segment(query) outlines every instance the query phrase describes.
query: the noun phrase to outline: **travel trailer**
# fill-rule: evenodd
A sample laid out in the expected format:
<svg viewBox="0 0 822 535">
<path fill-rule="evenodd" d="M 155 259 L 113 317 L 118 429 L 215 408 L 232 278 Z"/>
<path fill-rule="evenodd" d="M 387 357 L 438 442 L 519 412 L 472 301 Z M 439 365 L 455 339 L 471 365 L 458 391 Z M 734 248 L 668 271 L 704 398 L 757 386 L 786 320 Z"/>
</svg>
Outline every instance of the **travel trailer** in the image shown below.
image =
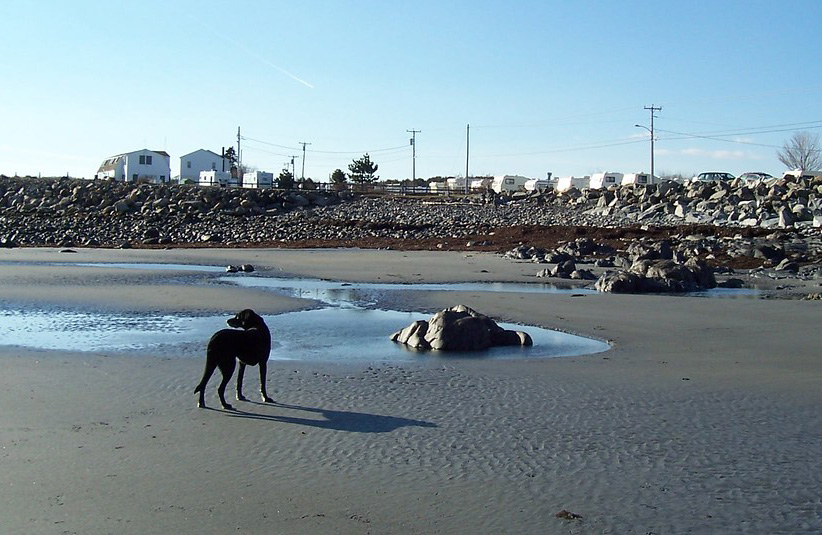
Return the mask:
<svg viewBox="0 0 822 535">
<path fill-rule="evenodd" d="M 525 183 L 529 180 L 527 177 L 516 175 L 505 175 L 503 176 L 498 176 L 494 177 L 491 187 L 496 193 L 521 191 L 525 189 Z"/>
<path fill-rule="evenodd" d="M 800 178 L 807 179 L 819 178 L 822 177 L 822 171 L 802 171 L 798 169 L 791 170 L 783 172 L 783 179 L 796 179 Z"/>
<path fill-rule="evenodd" d="M 534 191 L 541 191 L 551 189 L 553 189 L 554 181 L 547 179 L 530 179 L 524 183 L 524 189 L 529 192 Z"/>
<path fill-rule="evenodd" d="M 530 179 L 524 183 L 524 189 L 529 192 L 534 191 L 541 191 L 551 189 L 553 189 L 556 181 L 552 177 L 552 173 L 548 171 L 546 178 L 542 179 Z"/>
<path fill-rule="evenodd" d="M 622 182 L 623 174 L 615 172 L 599 172 L 591 175 L 589 185 L 589 189 L 600 189 L 618 185 Z"/>
<path fill-rule="evenodd" d="M 221 187 L 234 186 L 238 186 L 240 182 L 236 179 L 232 179 L 230 172 L 226 171 L 209 170 L 199 171 L 199 176 L 198 185 L 203 186 L 217 186 Z"/>
<path fill-rule="evenodd" d="M 273 173 L 260 171 L 256 171 L 245 173 L 243 176 L 242 186 L 245 188 L 268 188 L 273 187 Z"/>
<path fill-rule="evenodd" d="M 639 185 L 656 184 L 660 182 L 658 177 L 652 177 L 646 173 L 628 173 L 623 176 L 621 185 Z"/>
<path fill-rule="evenodd" d="M 559 192 L 564 192 L 569 190 L 572 188 L 582 189 L 588 187 L 591 176 L 576 177 L 572 176 L 566 176 L 564 177 L 560 177 L 557 181 L 556 190 Z"/>
</svg>

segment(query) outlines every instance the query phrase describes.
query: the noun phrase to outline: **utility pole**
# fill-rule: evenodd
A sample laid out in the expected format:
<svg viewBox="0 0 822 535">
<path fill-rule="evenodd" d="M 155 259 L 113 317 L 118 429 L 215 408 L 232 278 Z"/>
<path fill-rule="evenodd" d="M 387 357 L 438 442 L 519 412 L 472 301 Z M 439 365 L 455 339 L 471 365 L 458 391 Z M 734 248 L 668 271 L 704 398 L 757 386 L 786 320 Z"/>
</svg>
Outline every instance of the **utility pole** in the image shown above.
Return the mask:
<svg viewBox="0 0 822 535">
<path fill-rule="evenodd" d="M 655 115 L 653 114 L 657 111 L 661 111 L 663 107 L 655 107 L 652 105 L 649 107 L 643 107 L 650 112 L 650 130 L 649 128 L 650 136 L 650 180 L 653 181 L 654 179 L 654 122 Z"/>
<path fill-rule="evenodd" d="M 241 149 L 240 145 L 241 141 L 240 127 L 238 125 L 237 140 L 237 160 L 238 174 L 240 174 L 241 166 Z"/>
<path fill-rule="evenodd" d="M 421 131 L 412 129 L 413 130 L 407 130 L 407 132 L 412 133 L 412 137 L 410 141 L 412 148 L 412 186 L 415 186 L 415 178 L 416 180 L 415 171 L 416 148 L 415 137 L 416 133 L 421 133 Z"/>
<path fill-rule="evenodd" d="M 294 155 L 290 156 L 291 160 L 292 172 L 292 180 L 295 180 L 295 158 L 296 158 L 300 157 L 297 155 Z"/>
<path fill-rule="evenodd" d="M 465 183 L 465 188 L 466 194 L 469 193 L 469 157 L 470 135 L 470 124 L 467 124 L 466 133 L 466 160 Z"/>
<path fill-rule="evenodd" d="M 302 150 L 303 154 L 302 159 L 302 165 L 301 180 L 304 181 L 305 156 L 306 149 L 306 145 L 311 145 L 311 143 L 301 142 L 298 143 L 302 145 Z"/>
</svg>

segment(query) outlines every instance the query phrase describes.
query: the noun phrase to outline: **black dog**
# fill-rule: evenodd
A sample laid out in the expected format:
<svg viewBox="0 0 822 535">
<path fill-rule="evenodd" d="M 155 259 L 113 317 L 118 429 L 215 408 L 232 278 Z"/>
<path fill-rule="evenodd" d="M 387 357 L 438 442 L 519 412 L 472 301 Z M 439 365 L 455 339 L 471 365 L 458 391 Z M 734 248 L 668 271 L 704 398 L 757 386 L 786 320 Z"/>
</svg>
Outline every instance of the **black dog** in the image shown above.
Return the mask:
<svg viewBox="0 0 822 535">
<path fill-rule="evenodd" d="M 242 383 L 246 365 L 258 365 L 260 372 L 260 391 L 265 402 L 275 402 L 267 395 L 266 384 L 267 363 L 271 347 L 271 337 L 270 332 L 264 320 L 252 310 L 246 309 L 227 320 L 227 324 L 236 329 L 223 329 L 215 333 L 208 342 L 205 370 L 201 381 L 195 389 L 195 393 L 199 393 L 198 407 L 206 407 L 204 397 L 205 388 L 215 369 L 219 368 L 222 374 L 222 380 L 218 388 L 218 395 L 224 409 L 233 410 L 232 406 L 226 402 L 224 395 L 226 387 L 235 369 L 236 360 L 241 361 L 236 385 L 238 401 L 246 401 L 242 393 Z"/>
</svg>

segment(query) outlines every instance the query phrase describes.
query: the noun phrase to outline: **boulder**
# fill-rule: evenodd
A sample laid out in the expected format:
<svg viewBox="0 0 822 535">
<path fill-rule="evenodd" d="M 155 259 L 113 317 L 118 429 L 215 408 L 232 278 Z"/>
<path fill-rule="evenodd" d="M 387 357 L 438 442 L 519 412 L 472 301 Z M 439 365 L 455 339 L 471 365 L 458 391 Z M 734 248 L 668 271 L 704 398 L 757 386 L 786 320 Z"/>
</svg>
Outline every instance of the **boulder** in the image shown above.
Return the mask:
<svg viewBox="0 0 822 535">
<path fill-rule="evenodd" d="M 533 342 L 527 333 L 503 329 L 490 318 L 464 305 L 458 305 L 438 312 L 427 321 L 419 320 L 390 336 L 391 340 L 419 350 L 434 350 L 450 352 L 479 351 L 497 346 L 531 346 Z"/>
<path fill-rule="evenodd" d="M 693 257 L 682 265 L 671 260 L 642 260 L 634 263 L 629 271 L 622 270 L 604 273 L 595 283 L 595 289 L 602 292 L 623 293 L 678 293 L 704 290 L 716 287 L 716 282 L 712 269 L 704 263 Z"/>
</svg>

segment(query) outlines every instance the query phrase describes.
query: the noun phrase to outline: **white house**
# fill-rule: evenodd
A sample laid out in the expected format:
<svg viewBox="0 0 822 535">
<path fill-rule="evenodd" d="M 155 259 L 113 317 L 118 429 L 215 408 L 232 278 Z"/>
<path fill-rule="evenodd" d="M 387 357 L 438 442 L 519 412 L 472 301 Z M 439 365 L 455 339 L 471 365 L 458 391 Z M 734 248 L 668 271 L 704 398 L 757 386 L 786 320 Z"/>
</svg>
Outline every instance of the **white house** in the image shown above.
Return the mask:
<svg viewBox="0 0 822 535">
<path fill-rule="evenodd" d="M 516 175 L 506 175 L 502 176 L 498 176 L 494 177 L 491 188 L 497 193 L 508 192 L 512 192 L 524 190 L 525 183 L 529 180 L 527 177 Z"/>
<path fill-rule="evenodd" d="M 273 180 L 274 178 L 273 173 L 260 171 L 254 171 L 243 174 L 242 186 L 245 188 L 268 188 L 273 187 Z"/>
<path fill-rule="evenodd" d="M 607 188 L 611 186 L 615 186 L 621 184 L 624 176 L 622 173 L 612 172 L 599 172 L 591 175 L 588 187 L 591 189 L 596 189 Z"/>
<path fill-rule="evenodd" d="M 220 155 L 208 150 L 200 149 L 180 157 L 180 182 L 190 181 L 199 182 L 201 171 L 212 171 L 229 172 L 231 163 Z"/>
<path fill-rule="evenodd" d="M 198 185 L 203 186 L 213 186 L 224 187 L 231 186 L 235 187 L 239 186 L 239 180 L 232 177 L 230 171 L 210 170 L 199 171 Z"/>
<path fill-rule="evenodd" d="M 167 183 L 170 178 L 170 155 L 163 151 L 151 151 L 147 149 L 111 156 L 103 162 L 98 169 L 95 178 L 116 180 L 125 182 L 146 181 L 154 183 Z"/>
</svg>

